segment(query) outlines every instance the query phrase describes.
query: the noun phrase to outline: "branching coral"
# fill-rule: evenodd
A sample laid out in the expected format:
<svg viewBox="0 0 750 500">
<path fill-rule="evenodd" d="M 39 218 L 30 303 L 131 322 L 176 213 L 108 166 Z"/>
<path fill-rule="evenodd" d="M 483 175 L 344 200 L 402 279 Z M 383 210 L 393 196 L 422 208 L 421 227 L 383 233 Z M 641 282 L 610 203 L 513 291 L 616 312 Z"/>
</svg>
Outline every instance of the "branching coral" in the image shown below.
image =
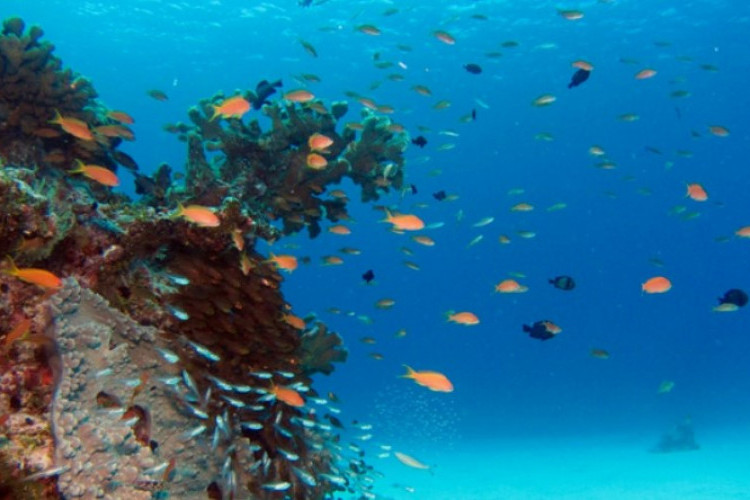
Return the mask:
<svg viewBox="0 0 750 500">
<path fill-rule="evenodd" d="M 331 221 L 347 219 L 346 199 L 324 197 L 326 187 L 348 177 L 361 187 L 363 201 L 377 200 L 380 192 L 393 187 L 399 190 L 403 181 L 403 154 L 407 141 L 404 133 L 392 130 L 390 119 L 365 111 L 359 140 L 352 129 L 336 132 L 337 121 L 347 113 L 346 103 L 334 103 L 331 112 L 327 112 L 319 100 L 302 106 L 294 103 L 276 102 L 262 108 L 271 120 L 271 128 L 264 132 L 256 120 L 246 123 L 240 120 L 210 120 L 212 112 L 211 104 L 222 96 L 216 96 L 189 110 L 192 125 L 178 124 L 168 127 L 188 143 L 188 162 L 185 192 L 201 203 L 216 204 L 216 197 L 231 195 L 248 207 L 262 207 L 265 219 L 282 219 L 284 233 L 290 234 L 306 227 L 313 238 L 320 232 L 320 221 L 325 218 Z M 334 142 L 324 153 L 328 164 L 322 170 L 307 167 L 307 156 L 312 152 L 307 140 L 315 133 L 323 134 Z"/>
<path fill-rule="evenodd" d="M 321 323 L 317 323 L 314 328 L 304 333 L 302 337 L 301 355 L 300 364 L 305 375 L 311 375 L 317 372 L 329 374 L 334 370 L 333 362 L 345 362 L 347 357 L 347 352 L 343 346 L 343 340 L 337 334 L 328 331 L 325 325 Z"/>
</svg>

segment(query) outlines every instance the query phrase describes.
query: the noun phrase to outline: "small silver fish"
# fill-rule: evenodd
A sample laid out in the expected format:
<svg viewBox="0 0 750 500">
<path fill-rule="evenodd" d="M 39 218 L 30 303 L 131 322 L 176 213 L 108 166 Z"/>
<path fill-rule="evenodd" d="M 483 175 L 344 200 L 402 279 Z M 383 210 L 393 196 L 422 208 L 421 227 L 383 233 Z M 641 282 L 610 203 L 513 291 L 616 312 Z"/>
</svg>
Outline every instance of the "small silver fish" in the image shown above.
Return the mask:
<svg viewBox="0 0 750 500">
<path fill-rule="evenodd" d="M 287 490 L 291 487 L 291 483 L 287 481 L 276 481 L 278 482 L 273 482 L 262 484 L 262 488 L 269 491 L 283 491 Z"/>
<path fill-rule="evenodd" d="M 205 431 L 208 428 L 204 425 L 200 425 L 198 426 L 185 432 L 184 435 L 187 438 L 192 438 L 196 437 Z"/>
<path fill-rule="evenodd" d="M 187 343 L 195 350 L 197 354 L 204 358 L 210 360 L 208 361 L 216 362 L 220 360 L 220 356 L 204 346 L 195 342 L 187 340 Z"/>
<path fill-rule="evenodd" d="M 313 475 L 297 467 L 293 466 L 291 468 L 295 474 L 305 485 L 315 487 L 317 483 Z"/>
<path fill-rule="evenodd" d="M 170 350 L 165 348 L 157 347 L 156 349 L 159 353 L 165 360 L 168 364 L 176 364 L 179 360 L 179 356 L 175 353 Z"/>
</svg>

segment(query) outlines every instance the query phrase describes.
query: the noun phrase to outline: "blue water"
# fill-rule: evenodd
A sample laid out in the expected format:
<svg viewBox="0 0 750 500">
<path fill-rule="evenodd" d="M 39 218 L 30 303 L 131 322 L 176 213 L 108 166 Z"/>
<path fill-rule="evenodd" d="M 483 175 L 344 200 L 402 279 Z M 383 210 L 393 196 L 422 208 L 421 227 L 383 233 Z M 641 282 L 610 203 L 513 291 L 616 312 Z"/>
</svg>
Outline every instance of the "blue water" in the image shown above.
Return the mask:
<svg viewBox="0 0 750 500">
<path fill-rule="evenodd" d="M 750 289 L 749 243 L 732 235 L 750 222 L 750 176 L 747 172 L 750 58 L 747 53 L 750 5 L 739 1 L 483 2 L 470 3 L 339 1 L 303 8 L 292 0 L 259 3 L 242 1 L 120 1 L 4 0 L 1 12 L 41 26 L 65 64 L 92 80 L 104 104 L 133 114 L 137 141 L 124 147 L 148 174 L 165 161 L 180 171 L 185 163 L 185 146 L 160 127 L 186 118 L 187 108 L 218 91 L 253 88 L 260 79 L 283 79 L 286 90 L 306 86 L 326 102 L 346 99 L 344 92 L 354 91 L 396 108 L 392 119 L 429 141 L 425 149 L 408 148 L 406 174 L 419 193 L 387 196 L 379 201 L 445 226 L 425 232 L 437 242 L 429 248 L 387 231 L 380 212 L 360 203 L 355 185 L 342 184 L 351 197 L 352 235 L 343 237 L 324 233 L 312 242 L 304 233 L 276 243 L 274 249 L 313 258 L 285 280 L 283 291 L 299 316 L 313 312 L 346 339 L 350 360 L 315 384 L 340 396 L 345 419 L 374 423 L 374 441 L 422 449 L 471 441 L 640 433 L 644 451 L 671 425 L 690 414 L 698 435 L 746 426 L 750 395 L 748 312 L 714 313 L 715 300 L 729 288 Z M 403 364 L 444 372 L 456 386 L 453 394 L 435 394 L 399 377 Z M 555 339 L 541 343 L 522 334 L 521 325 L 548 318 L 564 329 Z M 493 286 L 513 272 L 526 274 L 527 294 L 493 295 Z M 674 288 L 664 295 L 644 295 L 639 285 L 656 274 L 670 277 Z M 587 83 L 567 89 L 576 59 L 591 61 L 595 67 Z M 480 325 L 468 327 L 446 323 L 444 312 L 464 309 L 479 315 Z M 343 255 L 343 266 L 321 266 L 320 259 L 344 246 L 360 248 L 362 256 Z M 602 146 L 617 168 L 603 171 L 587 150 L 594 144 Z M 552 288 L 546 279 L 564 274 L 573 276 L 579 286 L 569 293 Z M 684 197 L 687 182 L 701 182 L 710 196 L 701 204 Z M 557 15 L 557 7 L 582 9 L 586 17 L 572 22 Z M 552 105 L 537 109 L 530 102 L 545 92 L 558 97 Z M 373 38 L 354 29 L 362 23 L 378 25 L 383 35 Z M 449 32 L 458 40 L 451 47 L 431 36 L 438 28 Z M 700 215 L 688 221 L 669 211 L 679 204 Z M 294 79 L 303 72 L 319 75 L 323 82 L 307 85 Z M 152 87 L 166 91 L 170 100 L 161 103 L 145 95 Z M 708 125 L 723 125 L 732 132 L 727 138 L 710 135 Z M 535 205 L 533 212 L 516 214 L 508 209 L 521 201 Z M 658 71 L 654 78 L 638 81 L 632 76 L 647 66 Z M 460 198 L 437 203 L 430 194 L 441 189 Z M 365 286 L 359 276 L 369 268 L 376 272 L 376 285 Z M 397 300 L 392 310 L 379 310 L 373 303 L 385 297 Z M 346 122 L 357 120 L 361 105 L 351 100 Z M 473 76 L 461 67 L 470 62 L 481 64 L 484 73 Z M 374 56 L 406 67 L 374 68 Z M 609 350 L 610 360 L 591 358 L 592 347 Z M 427 85 L 434 95 L 426 98 L 410 89 L 415 85 Z M 656 394 L 665 379 L 676 382 L 670 394 Z M 308 55 L 298 40 L 313 43 L 320 57 Z M 635 123 L 617 120 L 625 112 L 641 116 Z M 442 98 L 452 101 L 448 110 L 431 108 Z M 496 219 L 485 227 L 472 226 L 487 215 Z M 689 90 L 689 98 L 669 97 L 674 90 Z M 133 194 L 128 174 L 123 172 L 124 191 Z M 535 231 L 535 239 L 519 238 L 519 230 Z M 378 339 L 374 346 L 359 342 L 365 335 Z M 459 121 L 475 108 L 477 121 Z M 403 74 L 404 82 L 389 81 L 390 73 Z M 567 203 L 563 210 L 547 212 L 554 203 Z M 502 233 L 512 238 L 508 246 L 497 242 Z M 551 133 L 553 141 L 535 139 L 538 133 Z M 421 270 L 408 269 L 403 260 L 416 262 Z M 678 149 L 693 152 L 689 159 L 677 154 Z M 383 354 L 381 362 L 368 356 L 373 351 Z M 513 39 L 519 47 L 500 47 Z M 497 60 L 484 54 L 500 50 Z M 368 325 L 356 315 L 370 316 Z"/>
</svg>

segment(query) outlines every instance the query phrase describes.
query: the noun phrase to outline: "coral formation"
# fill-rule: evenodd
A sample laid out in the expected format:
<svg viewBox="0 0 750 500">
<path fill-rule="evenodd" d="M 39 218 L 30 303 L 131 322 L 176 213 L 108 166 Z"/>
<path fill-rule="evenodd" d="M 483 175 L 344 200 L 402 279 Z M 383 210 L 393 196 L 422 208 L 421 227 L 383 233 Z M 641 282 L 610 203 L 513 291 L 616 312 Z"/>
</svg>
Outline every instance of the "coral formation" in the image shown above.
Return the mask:
<svg viewBox="0 0 750 500">
<path fill-rule="evenodd" d="M 167 127 L 188 144 L 188 159 L 184 193 L 200 203 L 214 206 L 223 196 L 231 196 L 241 201 L 244 208 L 253 208 L 257 219 L 281 219 L 285 235 L 306 228 L 312 238 L 320 233 L 320 221 L 325 218 L 333 222 L 348 219 L 345 199 L 324 196 L 326 187 L 348 177 L 362 188 L 362 201 L 378 200 L 380 192 L 401 188 L 403 181 L 403 152 L 408 142 L 405 133 L 394 131 L 389 119 L 364 109 L 359 140 L 355 128 L 347 127 L 340 133 L 336 131 L 337 122 L 349 111 L 345 102 L 333 103 L 330 113 L 319 99 L 302 105 L 283 101 L 273 102 L 263 107 L 263 111 L 271 120 L 272 127 L 264 133 L 256 119 L 246 123 L 239 120 L 211 120 L 213 103 L 224 98 L 220 93 L 189 111 L 190 125 L 181 123 Z M 330 138 L 333 142 L 323 153 L 328 164 L 322 169 L 307 167 L 307 157 L 313 150 L 308 144 L 309 137 L 317 133 Z"/>
<path fill-rule="evenodd" d="M 19 17 L 4 20 L 0 37 L 0 158 L 3 162 L 32 167 L 72 168 L 76 159 L 104 166 L 115 170 L 122 153 L 115 150 L 122 140 L 132 138 L 132 134 L 126 126 L 108 116 L 108 110 L 96 99 L 97 95 L 90 81 L 68 69 L 63 69 L 62 61 L 53 55 L 54 45 L 47 41 L 42 41 L 43 30 L 35 25 L 26 30 L 25 23 Z M 91 140 L 84 140 L 69 133 L 53 121 L 57 113 L 66 118 L 83 121 L 94 134 Z"/>
<path fill-rule="evenodd" d="M 360 458 L 345 463 L 335 446 L 336 435 L 306 399 L 328 404 L 312 387 L 312 374 L 329 373 L 348 356 L 341 338 L 319 321 L 298 330 L 285 320 L 288 308 L 281 290 L 282 278 L 275 266 L 255 250 L 257 239 L 272 241 L 305 227 L 316 237 L 323 217 L 333 221 L 347 218 L 346 198 L 326 196 L 326 187 L 348 177 L 361 187 L 365 202 L 403 183 L 403 152 L 407 139 L 387 119 L 366 112 L 361 125 L 335 130 L 348 105 L 334 102 L 329 113 L 319 100 L 307 103 L 271 102 L 263 107 L 272 127 L 263 132 L 257 120 L 210 119 L 217 96 L 189 110 L 191 124 L 171 126 L 188 144 L 188 160 L 184 185 L 174 185 L 170 167 L 163 165 L 151 176 L 136 173 L 136 188 L 143 197 L 138 203 L 82 178 L 63 173 L 78 159 L 115 169 L 117 163 L 135 171 L 137 164 L 116 147 L 131 135 L 116 122 L 124 118 L 102 106 L 89 82 L 63 67 L 39 28 L 26 29 L 20 18 L 5 20 L 0 45 L 0 255 L 12 255 L 18 266 L 40 268 L 66 279 L 61 289 L 48 291 L 7 274 L 9 263 L 0 263 L 0 432 L 0 454 L 13 470 L 13 480 L 31 476 L 55 499 L 55 486 L 65 498 L 148 498 L 168 494 L 175 498 L 274 498 L 317 499 L 347 487 L 364 491 L 372 486 L 360 477 L 369 469 Z M 219 219 L 218 227 L 202 227 L 174 215 L 178 204 L 210 205 Z M 332 141 L 325 150 L 313 148 L 309 139 L 317 133 Z M 26 320 L 31 326 L 17 338 L 10 337 L 14 327 Z"/>
</svg>

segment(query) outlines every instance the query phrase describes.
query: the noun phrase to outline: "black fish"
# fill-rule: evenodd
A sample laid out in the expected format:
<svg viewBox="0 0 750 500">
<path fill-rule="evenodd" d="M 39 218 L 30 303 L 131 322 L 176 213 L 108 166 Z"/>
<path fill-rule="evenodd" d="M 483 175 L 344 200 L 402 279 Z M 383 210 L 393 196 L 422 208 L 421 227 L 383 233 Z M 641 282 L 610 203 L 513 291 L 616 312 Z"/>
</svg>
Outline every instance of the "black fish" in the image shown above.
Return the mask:
<svg viewBox="0 0 750 500">
<path fill-rule="evenodd" d="M 547 281 L 556 288 L 567 291 L 571 290 L 575 288 L 575 282 L 573 278 L 569 276 L 559 276 Z"/>
<path fill-rule="evenodd" d="M 463 66 L 466 71 L 472 74 L 478 74 L 482 73 L 482 67 L 477 64 L 471 63 L 469 63 Z"/>
<path fill-rule="evenodd" d="M 418 192 L 417 188 L 415 184 L 410 184 L 410 190 L 412 194 L 417 194 Z"/>
<path fill-rule="evenodd" d="M 367 270 L 362 276 L 362 278 L 365 282 L 369 284 L 375 277 L 374 271 L 372 270 Z"/>
<path fill-rule="evenodd" d="M 270 84 L 267 80 L 263 80 L 256 85 L 255 95 L 251 95 L 253 108 L 257 110 L 261 108 L 263 105 L 268 103 L 267 99 L 276 92 L 275 88 L 281 87 L 283 81 L 279 80 Z"/>
<path fill-rule="evenodd" d="M 569 89 L 577 86 L 581 84 L 587 80 L 590 75 L 590 71 L 583 69 L 578 69 L 574 74 L 568 86 Z"/>
<path fill-rule="evenodd" d="M 472 121 L 476 121 L 477 113 L 476 114 L 476 109 L 472 109 L 471 115 Z"/>
<path fill-rule="evenodd" d="M 437 201 L 441 201 L 444 200 L 447 196 L 445 191 L 443 190 L 437 192 L 432 195 Z"/>
<path fill-rule="evenodd" d="M 115 161 L 124 167 L 134 172 L 138 171 L 139 167 L 133 158 L 127 154 L 118 150 L 112 151 L 112 155 Z"/>
<path fill-rule="evenodd" d="M 415 138 L 411 140 L 411 143 L 421 148 L 422 148 L 428 143 L 427 139 L 423 136 L 420 135 Z"/>
<path fill-rule="evenodd" d="M 551 332 L 548 328 L 549 321 L 545 320 L 535 322 L 532 326 L 523 325 L 523 331 L 529 333 L 529 337 L 544 341 L 553 338 L 556 334 Z"/>
<path fill-rule="evenodd" d="M 748 302 L 748 297 L 747 293 L 742 290 L 738 289 L 729 289 L 724 295 L 724 296 L 718 299 L 720 304 L 733 304 L 739 307 L 745 306 Z"/>
</svg>

